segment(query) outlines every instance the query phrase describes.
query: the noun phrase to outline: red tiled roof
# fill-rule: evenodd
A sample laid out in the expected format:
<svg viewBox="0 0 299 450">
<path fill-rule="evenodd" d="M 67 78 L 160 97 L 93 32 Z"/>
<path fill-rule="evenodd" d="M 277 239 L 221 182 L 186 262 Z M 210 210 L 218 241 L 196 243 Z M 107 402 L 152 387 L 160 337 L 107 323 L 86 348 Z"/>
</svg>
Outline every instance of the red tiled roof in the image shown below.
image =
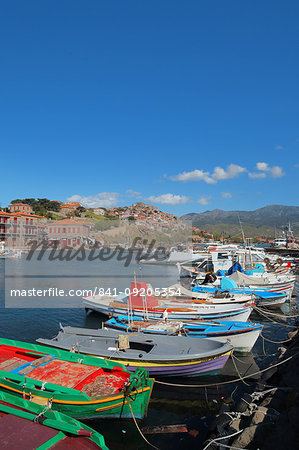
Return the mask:
<svg viewBox="0 0 299 450">
<path fill-rule="evenodd" d="M 11 213 L 11 215 L 16 216 L 24 216 L 29 217 L 42 218 L 46 219 L 46 217 L 38 215 L 32 214 L 21 212 L 17 212 L 15 213 Z"/>
<path fill-rule="evenodd" d="M 31 205 L 22 203 L 15 203 L 11 204 L 7 207 L 14 206 L 26 206 L 32 208 Z"/>
<path fill-rule="evenodd" d="M 61 208 L 70 207 L 77 207 L 81 206 L 81 203 L 77 202 L 69 202 L 71 203 L 66 203 L 61 205 Z"/>
<path fill-rule="evenodd" d="M 42 218 L 46 219 L 46 217 L 32 214 L 20 212 L 10 213 L 5 212 L 1 211 L 0 210 L 0 214 L 3 215 L 14 217 L 17 216 L 24 216 L 32 218 Z"/>
</svg>

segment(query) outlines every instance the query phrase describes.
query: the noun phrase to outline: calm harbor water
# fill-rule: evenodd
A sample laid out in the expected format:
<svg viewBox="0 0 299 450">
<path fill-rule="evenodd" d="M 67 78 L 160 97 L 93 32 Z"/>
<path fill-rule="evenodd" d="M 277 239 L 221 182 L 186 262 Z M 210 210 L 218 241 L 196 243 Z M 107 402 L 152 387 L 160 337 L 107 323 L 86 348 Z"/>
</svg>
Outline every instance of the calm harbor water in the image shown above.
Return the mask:
<svg viewBox="0 0 299 450">
<path fill-rule="evenodd" d="M 70 261 L 66 262 L 54 261 L 37 261 L 36 256 L 29 264 L 24 254 L 21 259 L 7 260 L 0 260 L 0 337 L 33 342 L 39 337 L 52 338 L 59 330 L 59 324 L 92 328 L 99 328 L 104 318 L 96 313 L 87 314 L 82 306 L 81 296 L 69 298 L 64 297 L 11 299 L 4 295 L 11 288 L 26 289 L 45 289 L 58 287 L 62 289 L 92 289 L 96 286 L 107 289 L 114 288 L 119 292 L 130 286 L 135 273 L 138 280 L 143 280 L 158 288 L 166 287 L 176 282 L 178 278 L 177 268 L 173 266 L 151 265 L 139 265 L 134 259 L 128 267 L 124 267 L 124 261 L 118 261 L 116 257 L 109 261 Z M 146 419 L 140 423 L 140 427 L 158 425 L 181 424 L 194 420 L 201 431 L 201 441 L 205 439 L 205 427 L 213 418 L 223 401 L 236 401 L 244 387 L 240 383 L 206 388 L 192 388 L 155 385 Z M 149 447 L 142 439 L 132 421 L 99 420 L 89 423 L 105 436 L 109 449 L 144 449 Z M 243 357 L 238 356 L 237 367 L 241 374 L 249 374 L 268 366 L 278 354 L 277 345 L 259 339 L 251 354 Z M 175 449 L 192 447 L 193 438 L 185 434 L 169 435 L 147 435 L 148 440 L 161 449 Z M 292 323 L 285 320 L 279 325 L 255 314 L 250 320 L 262 322 L 264 326 L 263 335 L 276 341 L 285 339 Z M 238 378 L 235 367 L 230 359 L 221 374 L 216 378 L 193 377 L 189 379 L 168 379 L 169 383 L 192 384 L 200 384 Z M 297 297 L 292 302 L 292 310 L 297 308 Z M 297 283 L 295 294 L 299 292 Z M 286 313 L 290 306 L 285 305 Z M 201 442 L 195 444 L 200 448 Z"/>
</svg>

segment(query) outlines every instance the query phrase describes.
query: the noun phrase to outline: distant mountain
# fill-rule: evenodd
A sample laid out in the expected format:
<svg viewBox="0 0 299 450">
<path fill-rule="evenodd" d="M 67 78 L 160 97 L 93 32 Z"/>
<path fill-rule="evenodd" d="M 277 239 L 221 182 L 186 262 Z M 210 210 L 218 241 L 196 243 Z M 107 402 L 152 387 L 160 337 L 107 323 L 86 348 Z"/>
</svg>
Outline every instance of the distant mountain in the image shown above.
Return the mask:
<svg viewBox="0 0 299 450">
<path fill-rule="evenodd" d="M 226 211 L 218 209 L 201 213 L 189 213 L 180 218 L 185 222 L 190 223 L 194 226 L 200 228 L 216 233 L 227 233 L 232 235 L 241 233 L 240 220 L 247 237 L 270 236 L 274 236 L 275 232 L 275 228 L 280 229 L 284 227 L 290 222 L 292 228 L 295 234 L 299 235 L 299 207 L 295 206 L 271 205 L 252 211 Z"/>
</svg>

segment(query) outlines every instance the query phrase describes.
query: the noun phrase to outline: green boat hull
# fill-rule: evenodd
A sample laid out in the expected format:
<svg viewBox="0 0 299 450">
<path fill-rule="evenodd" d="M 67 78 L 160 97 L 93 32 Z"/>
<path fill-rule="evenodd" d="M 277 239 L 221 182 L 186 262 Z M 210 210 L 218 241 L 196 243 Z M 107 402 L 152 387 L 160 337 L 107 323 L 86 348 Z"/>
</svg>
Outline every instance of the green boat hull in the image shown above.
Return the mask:
<svg viewBox="0 0 299 450">
<path fill-rule="evenodd" d="M 56 435 L 47 440 L 42 444 L 35 448 L 39 450 L 46 450 L 51 448 L 57 443 L 62 441 L 69 436 L 84 436 L 84 438 L 94 443 L 103 450 L 109 450 L 105 443 L 104 437 L 99 433 L 93 429 L 77 420 L 59 412 L 44 408 L 44 407 L 29 401 L 4 392 L 0 392 L 0 412 L 6 414 L 12 415 L 28 421 L 42 424 L 45 427 L 51 428 L 57 431 Z M 0 436 L 0 445 L 2 437 L 6 441 L 5 436 Z M 17 435 L 19 431 L 15 429 Z"/>
<path fill-rule="evenodd" d="M 0 370 L 0 391 L 44 405 L 48 405 L 50 403 L 53 410 L 61 412 L 77 419 L 104 418 L 132 418 L 132 412 L 134 417 L 142 419 L 146 414 L 154 382 L 154 380 L 147 377 L 145 371 L 132 374 L 121 364 L 97 358 L 90 356 L 23 342 L 6 339 L 0 339 L 0 354 L 2 345 L 26 350 L 27 354 L 40 353 L 44 355 L 51 355 L 60 360 L 75 363 L 103 368 L 112 372 L 114 368 L 119 368 L 130 375 L 129 384 L 123 391 L 115 394 L 98 396 L 90 396 L 79 390 L 48 382 L 44 383 L 38 380 L 14 373 Z"/>
</svg>

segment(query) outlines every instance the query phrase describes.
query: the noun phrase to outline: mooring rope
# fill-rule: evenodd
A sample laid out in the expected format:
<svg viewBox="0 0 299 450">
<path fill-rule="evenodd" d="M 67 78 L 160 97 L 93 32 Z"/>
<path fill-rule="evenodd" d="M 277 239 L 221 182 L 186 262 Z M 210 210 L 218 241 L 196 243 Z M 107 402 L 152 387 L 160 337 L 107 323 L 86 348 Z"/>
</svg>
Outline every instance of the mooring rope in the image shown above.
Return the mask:
<svg viewBox="0 0 299 450">
<path fill-rule="evenodd" d="M 243 383 L 244 384 L 247 386 L 249 386 L 249 384 L 245 382 L 240 373 L 235 362 L 235 358 L 232 352 L 231 356 L 233 363 L 234 366 L 236 371 L 239 376 L 240 379 Z"/>
<path fill-rule="evenodd" d="M 229 384 L 235 383 L 240 381 L 240 378 L 237 378 L 232 380 L 216 383 L 205 384 L 193 385 L 189 385 L 181 384 L 169 383 L 156 380 L 155 379 L 155 383 L 169 386 L 178 387 L 198 388 L 205 387 L 212 387 Z M 247 379 L 271 369 L 272 369 L 281 365 L 287 362 L 292 359 L 296 356 L 299 355 L 299 351 L 286 359 L 278 362 L 278 363 L 271 365 L 268 367 L 256 372 L 242 377 L 244 379 L 242 380 Z"/>
<path fill-rule="evenodd" d="M 212 443 L 214 443 L 218 445 L 217 442 L 221 440 L 230 438 L 239 434 L 245 430 L 242 429 L 238 431 L 229 435 L 224 436 L 210 440 L 208 443 L 202 450 L 206 450 Z M 247 450 L 245 449 L 240 449 L 236 447 L 226 446 L 226 447 L 239 450 Z M 223 445 L 225 444 L 220 444 Z"/>
<path fill-rule="evenodd" d="M 141 436 L 145 441 L 148 445 L 157 450 L 159 450 L 159 448 L 150 443 L 146 438 L 139 427 L 131 407 L 130 403 L 128 403 L 129 407 L 131 411 L 132 417 L 136 426 L 136 427 L 139 432 Z"/>
<path fill-rule="evenodd" d="M 242 448 L 242 449 L 238 447 L 231 446 L 221 443 L 215 442 L 216 445 L 219 446 L 234 450 L 247 450 L 246 448 Z"/>
<path fill-rule="evenodd" d="M 299 314 L 295 315 L 286 315 L 282 314 L 274 313 L 267 311 L 268 312 L 263 314 L 267 315 L 265 314 L 278 317 L 287 318 L 295 318 L 299 317 Z M 260 312 L 262 310 L 259 307 L 255 306 L 253 306 L 253 308 Z"/>
<path fill-rule="evenodd" d="M 51 409 L 50 405 L 48 404 L 49 405 L 45 407 L 33 420 L 35 423 L 39 423 L 42 417 L 44 417 L 44 415 L 47 411 L 47 410 Z"/>
<path fill-rule="evenodd" d="M 286 324 L 279 322 L 278 322 L 274 320 L 270 317 L 269 318 L 268 313 L 262 312 L 262 310 L 258 309 L 256 309 L 258 307 L 255 307 L 253 308 L 257 310 L 257 312 L 268 319 L 271 323 L 283 326 L 285 327 L 294 328 L 294 325 Z M 287 318 L 292 316 L 290 316 L 280 315 L 282 316 L 280 317 Z"/>
<path fill-rule="evenodd" d="M 289 338 L 285 340 L 279 341 L 274 341 L 268 338 L 266 338 L 263 334 L 259 335 L 261 336 L 263 340 L 270 342 L 274 344 L 280 344 L 288 342 L 292 340 L 292 338 Z"/>
</svg>

